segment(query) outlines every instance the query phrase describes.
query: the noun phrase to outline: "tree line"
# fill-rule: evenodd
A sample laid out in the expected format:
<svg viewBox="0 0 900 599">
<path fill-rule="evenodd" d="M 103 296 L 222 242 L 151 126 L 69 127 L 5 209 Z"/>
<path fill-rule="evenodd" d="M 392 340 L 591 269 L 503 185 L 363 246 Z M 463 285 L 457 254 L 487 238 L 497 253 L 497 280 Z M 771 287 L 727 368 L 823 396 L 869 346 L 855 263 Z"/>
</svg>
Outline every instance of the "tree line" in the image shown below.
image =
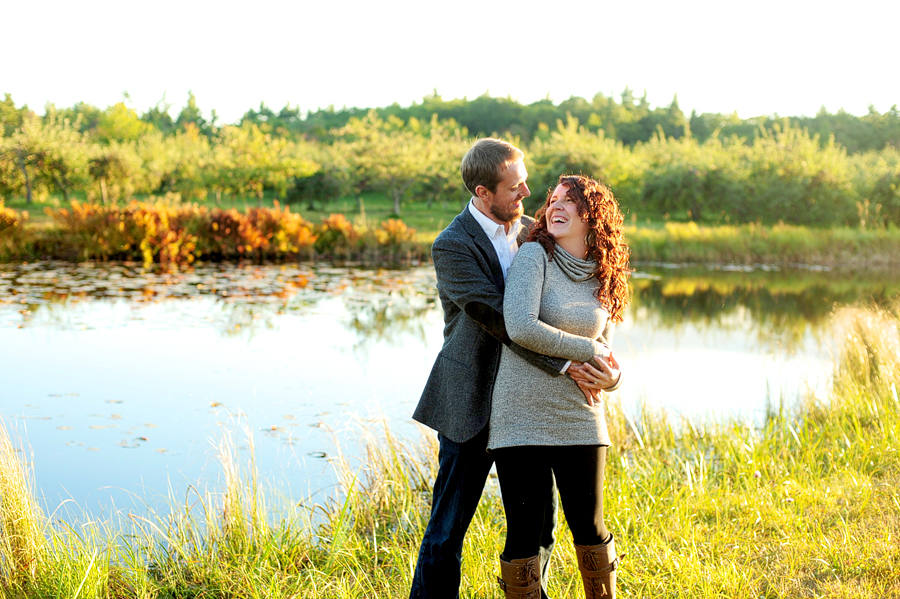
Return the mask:
<svg viewBox="0 0 900 599">
<path fill-rule="evenodd" d="M 393 116 L 407 123 L 412 118 L 428 122 L 434 114 L 442 121 L 451 120 L 474 136 L 501 134 L 528 142 L 572 115 L 590 132 L 603 131 L 607 137 L 631 146 L 639 142 L 647 142 L 660 133 L 677 138 L 689 135 L 702 142 L 715 135 L 726 137 L 737 136 L 751 142 L 760 134 L 784 123 L 806 130 L 824 144 L 831 138 L 852 153 L 900 146 L 900 112 L 896 104 L 882 114 L 872 105 L 865 116 L 856 116 L 841 110 L 830 114 L 823 106 L 814 117 L 769 115 L 741 119 L 736 113 L 684 113 L 679 106 L 677 94 L 667 106 L 651 107 L 645 91 L 639 98 L 627 87 L 617 98 L 598 93 L 590 99 L 574 96 L 557 104 L 546 98 L 526 105 L 507 97 L 495 97 L 485 94 L 472 100 L 464 98 L 445 100 L 436 91 L 407 107 L 396 104 L 381 108 L 329 107 L 302 113 L 299 107 L 288 104 L 276 110 L 263 103 L 246 111 L 236 125 L 241 126 L 255 124 L 264 132 L 279 137 L 315 139 L 329 142 L 333 131 L 345 126 L 354 118 L 362 118 L 372 110 L 383 120 Z M 69 108 L 58 108 L 52 104 L 45 105 L 46 118 L 58 117 L 78 123 L 79 130 L 102 142 L 132 140 L 144 132 L 154 129 L 171 136 L 192 124 L 209 138 L 222 126 L 214 108 L 209 119 L 204 117 L 194 94 L 189 92 L 187 100 L 176 116 L 172 116 L 173 105 L 164 98 L 140 115 L 121 101 L 104 109 L 81 102 Z M 30 111 L 27 106 L 18 107 L 7 93 L 0 107 L 0 124 L 7 134 L 21 123 L 22 114 Z"/>
<path fill-rule="evenodd" d="M 685 119 L 674 100 L 669 107 L 650 110 L 645 98 L 614 101 L 599 94 L 590 102 L 576 97 L 556 105 L 546 101 L 524 106 L 508 99 L 486 97 L 446 102 L 435 94 L 408 108 L 393 107 L 366 111 L 315 111 L 301 118 L 298 110 L 287 107 L 277 114 L 263 107 L 247 112 L 239 124 L 218 125 L 215 116 L 206 121 L 193 95 L 174 119 L 165 103 L 140 114 L 121 102 L 102 110 L 83 104 L 64 110 L 48 105 L 42 117 L 7 96 L 0 106 L 0 198 L 60 196 L 109 203 L 138 196 L 171 194 L 183 200 L 207 201 L 229 196 L 260 197 L 267 191 L 282 200 L 324 209 L 331 199 L 377 191 L 390 196 L 397 216 L 406 202 L 464 201 L 467 197 L 459 182 L 458 165 L 473 136 L 499 132 L 525 149 L 532 188 L 543 191 L 563 172 L 582 172 L 599 178 L 611 186 L 632 218 L 666 218 L 710 223 L 777 222 L 823 226 L 841 225 L 884 226 L 900 224 L 900 132 L 897 110 L 859 117 L 821 114 L 810 122 L 789 118 L 753 122 L 702 115 Z M 828 121 L 832 127 L 826 136 L 815 128 Z M 837 131 L 856 135 L 845 146 Z M 532 210 L 542 198 L 540 191 L 530 200 Z"/>
</svg>

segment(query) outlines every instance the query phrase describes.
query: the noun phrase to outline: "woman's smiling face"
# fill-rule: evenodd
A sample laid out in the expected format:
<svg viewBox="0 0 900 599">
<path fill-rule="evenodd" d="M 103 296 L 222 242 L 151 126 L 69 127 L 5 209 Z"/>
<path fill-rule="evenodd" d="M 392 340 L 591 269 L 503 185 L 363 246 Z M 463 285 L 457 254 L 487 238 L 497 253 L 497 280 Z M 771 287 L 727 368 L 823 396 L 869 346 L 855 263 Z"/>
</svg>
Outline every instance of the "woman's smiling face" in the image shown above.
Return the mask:
<svg viewBox="0 0 900 599">
<path fill-rule="evenodd" d="M 579 205 L 578 201 L 567 196 L 568 189 L 565 185 L 559 184 L 552 193 L 545 214 L 547 229 L 561 246 L 575 245 L 579 242 L 584 245 L 584 240 L 589 228 L 587 223 L 583 221 L 578 211 Z"/>
</svg>

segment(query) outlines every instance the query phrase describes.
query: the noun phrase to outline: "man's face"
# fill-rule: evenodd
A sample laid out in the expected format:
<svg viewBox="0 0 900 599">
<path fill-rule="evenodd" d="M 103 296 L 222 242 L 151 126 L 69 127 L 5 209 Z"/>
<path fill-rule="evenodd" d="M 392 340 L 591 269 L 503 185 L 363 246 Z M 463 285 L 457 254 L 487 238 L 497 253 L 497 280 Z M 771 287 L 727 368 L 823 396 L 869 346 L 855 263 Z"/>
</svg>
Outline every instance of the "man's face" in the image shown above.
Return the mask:
<svg viewBox="0 0 900 599">
<path fill-rule="evenodd" d="M 530 191 L 526 183 L 528 173 L 522 160 L 507 165 L 504 174 L 494 193 L 487 191 L 484 200 L 492 216 L 501 223 L 510 223 L 521 217 L 524 213 L 523 199 L 530 196 Z"/>
</svg>

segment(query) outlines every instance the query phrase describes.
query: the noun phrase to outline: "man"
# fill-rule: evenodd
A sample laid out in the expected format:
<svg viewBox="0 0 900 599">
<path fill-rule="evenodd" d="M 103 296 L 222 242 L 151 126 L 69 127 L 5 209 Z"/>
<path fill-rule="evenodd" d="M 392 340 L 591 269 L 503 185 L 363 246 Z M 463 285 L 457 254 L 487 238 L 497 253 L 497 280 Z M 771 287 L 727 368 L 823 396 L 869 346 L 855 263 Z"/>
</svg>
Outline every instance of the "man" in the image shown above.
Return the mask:
<svg viewBox="0 0 900 599">
<path fill-rule="evenodd" d="M 550 374 L 559 375 L 569 367 L 567 360 L 538 355 L 512 343 L 506 334 L 502 316 L 504 282 L 508 268 L 533 219 L 524 216 L 523 200 L 530 195 L 522 151 L 502 140 L 488 138 L 477 141 L 462 159 L 461 172 L 464 184 L 473 196 L 468 205 L 436 239 L 431 250 L 445 322 L 444 342 L 412 418 L 438 431 L 439 445 L 439 468 L 434 487 L 431 516 L 421 546 L 410 592 L 410 599 L 458 598 L 463 540 L 475 511 L 494 459 L 486 452 L 492 390 L 503 343 Z M 541 596 L 546 598 L 546 581 L 556 516 L 556 488 L 546 498 L 541 555 L 542 585 Z M 582 388 L 593 388 L 578 379 L 578 369 L 590 367 L 576 363 L 569 371 Z"/>
</svg>

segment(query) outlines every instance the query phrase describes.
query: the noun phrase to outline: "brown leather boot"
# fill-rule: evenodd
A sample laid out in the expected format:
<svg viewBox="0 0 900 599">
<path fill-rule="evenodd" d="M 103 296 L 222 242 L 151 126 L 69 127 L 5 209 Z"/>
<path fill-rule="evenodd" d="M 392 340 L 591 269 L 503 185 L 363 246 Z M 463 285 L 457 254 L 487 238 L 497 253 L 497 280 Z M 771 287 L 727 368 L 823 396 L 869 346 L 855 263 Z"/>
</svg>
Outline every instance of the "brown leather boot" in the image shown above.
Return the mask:
<svg viewBox="0 0 900 599">
<path fill-rule="evenodd" d="M 609 540 L 603 544 L 587 546 L 574 544 L 576 555 L 584 586 L 586 599 L 615 599 L 616 571 L 619 565 L 620 557 L 616 554 L 613 536 L 611 534 Z"/>
<path fill-rule="evenodd" d="M 506 599 L 541 599 L 541 581 L 540 558 L 538 554 L 532 557 L 506 561 L 500 556 L 501 574 L 497 581 L 505 594 Z"/>
</svg>

